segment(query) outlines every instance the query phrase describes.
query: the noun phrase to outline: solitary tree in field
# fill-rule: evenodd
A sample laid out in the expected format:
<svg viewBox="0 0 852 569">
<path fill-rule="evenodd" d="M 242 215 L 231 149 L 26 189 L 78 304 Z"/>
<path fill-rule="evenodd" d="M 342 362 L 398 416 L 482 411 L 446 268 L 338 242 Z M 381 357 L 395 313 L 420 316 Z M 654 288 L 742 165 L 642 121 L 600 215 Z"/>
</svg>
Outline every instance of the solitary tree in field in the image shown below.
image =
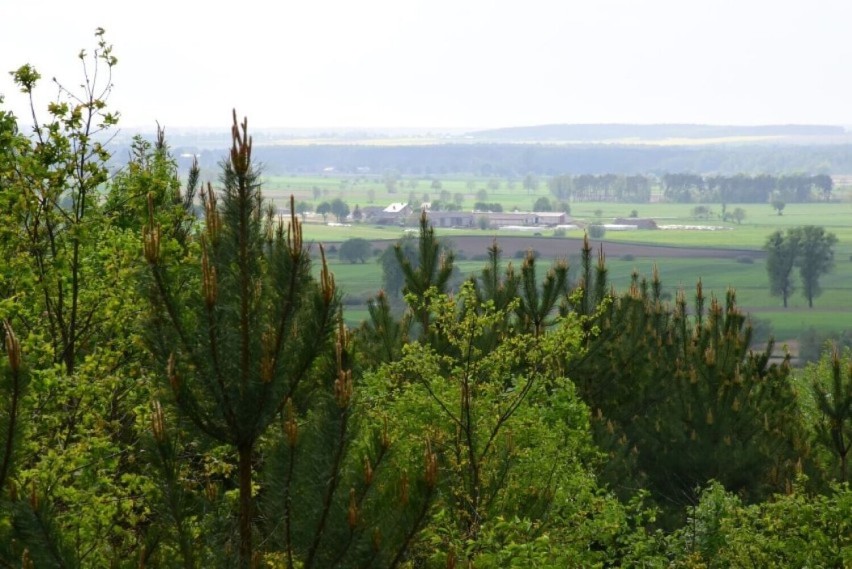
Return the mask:
<svg viewBox="0 0 852 569">
<path fill-rule="evenodd" d="M 345 203 L 341 198 L 336 198 L 330 203 L 331 212 L 337 219 L 338 223 L 342 223 L 348 217 L 350 213 L 350 209 L 347 203 Z"/>
<path fill-rule="evenodd" d="M 304 223 L 306 216 L 312 209 L 311 204 L 305 201 L 300 201 L 296 203 L 295 208 L 296 213 L 299 214 Z"/>
<path fill-rule="evenodd" d="M 777 211 L 777 215 L 781 216 L 784 209 L 785 209 L 786 203 L 779 198 L 772 199 L 771 206 Z"/>
<path fill-rule="evenodd" d="M 788 305 L 788 300 L 794 289 L 794 284 L 792 278 L 792 271 L 799 253 L 799 235 L 788 230 L 786 235 L 779 230 L 771 234 L 763 248 L 767 251 L 766 266 L 770 281 L 770 291 L 773 296 L 781 296 L 785 309 Z"/>
<path fill-rule="evenodd" d="M 548 212 L 553 210 L 553 207 L 550 201 L 546 196 L 542 196 L 536 200 L 533 206 L 533 211 L 542 212 Z"/>
<path fill-rule="evenodd" d="M 340 259 L 350 263 L 365 263 L 367 259 L 370 255 L 372 250 L 370 242 L 362 238 L 350 238 L 342 243 L 339 250 L 339 255 Z"/>
<path fill-rule="evenodd" d="M 524 178 L 523 182 L 523 186 L 526 191 L 528 195 L 533 192 L 537 190 L 539 185 L 539 181 L 537 177 L 532 173 L 528 173 Z"/>
<path fill-rule="evenodd" d="M 329 202 L 325 201 L 318 205 L 316 209 L 316 213 L 322 215 L 324 223 L 326 221 L 329 213 L 332 213 L 332 206 Z"/>
<path fill-rule="evenodd" d="M 704 205 L 697 205 L 692 210 L 692 214 L 694 218 L 699 219 L 705 219 L 709 218 L 712 212 L 708 206 Z"/>
<path fill-rule="evenodd" d="M 837 242 L 836 236 L 832 233 L 827 233 L 823 227 L 813 226 L 806 226 L 793 230 L 799 237 L 800 253 L 797 262 L 802 282 L 803 293 L 807 299 L 809 307 L 813 307 L 813 298 L 822 293 L 819 284 L 819 280 L 822 275 L 827 273 L 834 267 L 833 247 Z"/>
</svg>

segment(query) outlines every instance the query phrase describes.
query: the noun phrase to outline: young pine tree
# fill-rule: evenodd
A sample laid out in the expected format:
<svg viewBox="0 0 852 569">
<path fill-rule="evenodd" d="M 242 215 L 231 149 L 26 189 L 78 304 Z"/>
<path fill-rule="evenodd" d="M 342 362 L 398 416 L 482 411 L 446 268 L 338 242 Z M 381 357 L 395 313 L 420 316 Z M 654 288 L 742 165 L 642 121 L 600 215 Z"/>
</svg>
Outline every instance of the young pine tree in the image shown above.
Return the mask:
<svg viewBox="0 0 852 569">
<path fill-rule="evenodd" d="M 770 490 L 782 490 L 791 477 L 797 459 L 807 450 L 799 429 L 788 361 L 778 364 L 770 363 L 772 342 L 759 352 L 751 349 L 751 329 L 746 316 L 738 309 L 733 291 L 729 292 L 724 302 L 710 298 L 709 307 L 699 282 L 694 304 L 690 309 L 682 292 L 673 307 L 662 301 L 660 283 L 656 273 L 651 284 L 635 275 L 630 290 L 603 307 L 595 321 L 597 333 L 590 338 L 585 355 L 568 363 L 571 376 L 596 416 L 599 441 L 613 448 L 613 458 L 621 454 L 637 469 L 629 476 L 620 475 L 618 485 L 647 486 L 660 504 L 693 504 L 697 498 L 694 489 L 712 478 L 754 500 Z"/>
<path fill-rule="evenodd" d="M 144 253 L 150 269 L 149 288 L 152 305 L 150 348 L 168 377 L 180 417 L 189 419 L 207 442 L 229 449 L 236 474 L 239 567 L 256 566 L 263 559 L 292 568 L 363 566 L 391 567 L 400 563 L 413 536 L 424 521 L 434 480 L 400 474 L 397 480 L 379 479 L 379 468 L 391 454 L 391 436 L 379 428 L 361 428 L 356 411 L 356 379 L 349 335 L 341 323 L 339 295 L 323 258 L 319 281 L 312 277 L 310 255 L 302 240 L 301 226 L 291 202 L 291 217 L 287 226 L 264 209 L 246 121 L 238 125 L 235 114 L 230 155 L 222 165 L 221 203 L 212 190 L 205 191 L 205 227 L 201 236 L 201 260 L 197 265 L 173 262 L 161 242 L 161 231 L 152 212 L 144 236 Z M 193 499 L 184 492 L 181 476 L 201 477 L 204 473 L 181 474 L 175 456 L 179 446 L 161 406 L 155 402 L 151 421 L 156 465 L 163 473 L 162 512 L 173 523 L 184 566 L 191 567 L 199 559 L 187 521 Z M 222 562 L 221 553 L 212 562 Z"/>
<path fill-rule="evenodd" d="M 235 113 L 232 134 L 233 143 L 228 160 L 222 164 L 222 204 L 212 192 L 205 193 L 206 223 L 202 239 L 201 288 L 188 295 L 179 295 L 180 279 L 160 256 L 160 228 L 151 221 L 145 232 L 145 255 L 150 267 L 154 309 L 152 350 L 167 370 L 178 408 L 206 435 L 232 448 L 237 455 L 239 499 L 239 553 L 242 567 L 250 564 L 254 549 L 252 534 L 255 506 L 252 492 L 257 443 L 310 372 L 314 361 L 328 349 L 338 310 L 338 300 L 332 276 L 324 266 L 319 285 L 311 279 L 309 255 L 302 242 L 301 227 L 294 214 L 288 227 L 263 214 L 258 170 L 252 165 L 252 143 L 247 133 L 247 123 L 237 124 Z"/>
<path fill-rule="evenodd" d="M 817 366 L 812 366 L 813 375 L 812 390 L 820 415 L 816 424 L 816 438 L 818 443 L 830 451 L 832 458 L 837 460 L 837 479 L 844 484 L 848 479 L 848 455 L 852 445 L 852 358 L 842 357 L 836 349 L 831 355 L 825 354 Z"/>
</svg>

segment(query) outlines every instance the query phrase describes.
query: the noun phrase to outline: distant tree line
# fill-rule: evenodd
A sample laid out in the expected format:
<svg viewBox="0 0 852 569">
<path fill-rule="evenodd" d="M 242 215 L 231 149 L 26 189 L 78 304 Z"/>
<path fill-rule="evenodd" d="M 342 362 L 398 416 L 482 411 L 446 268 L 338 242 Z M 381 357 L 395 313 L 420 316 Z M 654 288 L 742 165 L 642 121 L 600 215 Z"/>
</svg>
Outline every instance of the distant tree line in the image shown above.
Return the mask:
<svg viewBox="0 0 852 569">
<path fill-rule="evenodd" d="M 832 178 L 826 174 L 813 175 L 804 174 L 776 175 L 764 174 L 753 176 L 744 174 L 707 176 L 690 173 L 667 173 L 658 178 L 665 197 L 670 201 L 682 203 L 701 202 L 744 203 L 763 203 L 775 200 L 782 202 L 806 202 L 820 200 L 830 201 L 833 188 Z M 566 174 L 552 177 L 548 183 L 550 191 L 556 198 L 588 201 L 646 202 L 650 200 L 652 185 L 658 183 L 657 177 L 642 175 L 622 175 L 610 173 L 599 175 L 586 174 L 576 175 Z"/>
<path fill-rule="evenodd" d="M 162 129 L 153 143 L 138 136 L 126 167 L 112 176 L 109 150 L 92 141 L 109 136 L 119 117 L 107 111 L 108 81 L 117 60 L 98 29 L 96 49 L 81 57 L 87 78 L 74 92 L 62 86 L 48 118 L 30 130 L 0 104 L 0 476 L 0 567 L 298 568 L 707 567 L 846 567 L 852 558 L 852 493 L 847 482 L 852 419 L 852 354 L 827 354 L 806 372 L 812 388 L 792 375 L 789 357 L 771 362 L 772 342 L 754 346 L 751 323 L 730 290 L 723 301 L 705 296 L 699 280 L 693 298 L 666 299 L 656 270 L 649 280 L 634 274 L 628 290 L 618 293 L 609 282 L 605 256 L 584 239 L 574 280 L 564 260 L 543 268 L 530 250 L 517 263 L 505 263 L 495 242 L 481 271 L 460 283 L 451 244 L 438 238 L 422 213 L 418 237 L 405 237 L 376 262 L 395 265 L 401 299 L 379 290 L 360 327 L 347 328 L 340 289 L 326 259 L 329 250 L 306 243 L 293 196 L 286 221 L 265 201 L 247 122 L 233 117 L 231 150 L 220 162 L 218 184 L 205 183 L 196 164 L 184 183 Z M 13 73 L 15 85 L 29 97 L 33 118 L 37 71 L 27 64 Z"/>
<path fill-rule="evenodd" d="M 601 201 L 646 202 L 650 201 L 653 178 L 642 175 L 619 175 L 610 173 L 601 175 L 584 174 L 580 175 L 561 175 L 551 178 L 548 183 L 550 192 L 559 200 Z"/>
<path fill-rule="evenodd" d="M 832 177 L 823 174 L 815 175 L 798 174 L 777 176 L 766 174 L 751 176 L 740 174 L 729 176 L 720 175 L 710 176 L 684 173 L 670 174 L 666 173 L 661 178 L 664 196 L 671 201 L 683 203 L 696 202 L 757 203 L 768 202 L 774 197 L 786 202 L 806 202 L 818 200 L 830 200 L 833 187 Z"/>
<path fill-rule="evenodd" d="M 614 173 L 623 175 L 648 174 L 661 174 L 665 172 L 713 172 L 725 175 L 744 173 L 840 172 L 852 170 L 852 154 L 846 145 L 772 147 L 744 146 L 733 148 L 695 148 L 670 147 L 638 148 L 634 146 L 572 147 L 549 145 L 483 144 L 474 145 L 446 144 L 415 146 L 361 146 L 327 145 L 305 146 L 257 146 L 254 157 L 264 165 L 265 174 L 270 175 L 323 173 L 330 166 L 338 174 L 371 172 L 379 174 L 391 168 L 403 176 L 438 177 L 459 174 L 471 174 L 488 178 L 513 176 L 522 181 L 527 174 L 546 176 Z M 203 172 L 215 172 L 224 148 L 201 148 L 181 145 L 175 149 L 176 154 L 196 154 Z M 190 161 L 180 161 L 181 170 L 188 169 Z M 115 155 L 127 155 L 119 149 Z"/>
</svg>

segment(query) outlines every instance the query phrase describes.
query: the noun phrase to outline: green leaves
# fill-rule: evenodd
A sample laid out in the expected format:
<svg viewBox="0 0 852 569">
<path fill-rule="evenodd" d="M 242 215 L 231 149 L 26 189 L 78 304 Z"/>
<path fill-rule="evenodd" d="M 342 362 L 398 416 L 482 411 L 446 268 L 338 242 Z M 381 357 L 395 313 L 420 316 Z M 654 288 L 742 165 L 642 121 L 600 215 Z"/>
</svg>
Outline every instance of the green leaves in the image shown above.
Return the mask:
<svg viewBox="0 0 852 569">
<path fill-rule="evenodd" d="M 437 453 L 440 496 L 434 522 L 422 539 L 438 541 L 441 552 L 454 551 L 457 556 L 486 563 L 492 522 L 506 539 L 510 530 L 498 524 L 499 515 L 531 521 L 537 528 L 533 540 L 543 536 L 546 516 L 556 496 L 561 496 L 565 482 L 579 471 L 577 456 L 587 457 L 589 441 L 586 409 L 575 397 L 569 383 L 557 377 L 548 362 L 547 350 L 578 351 L 581 334 L 576 319 L 560 320 L 549 333 L 519 332 L 504 325 L 514 314 L 520 301 L 516 299 L 498 309 L 493 301 L 479 298 L 472 283 L 467 281 L 453 297 L 429 288 L 423 297 L 409 295 L 407 299 L 414 313 L 427 311 L 432 333 L 429 339 L 404 345 L 400 361 L 386 363 L 370 379 L 372 396 L 390 404 L 391 431 L 402 433 L 401 443 L 410 449 L 410 469 L 416 464 L 418 442 L 426 436 Z M 496 342 L 483 342 L 483 338 L 497 333 Z"/>
<path fill-rule="evenodd" d="M 802 567 L 806 566 L 845 567 L 852 561 L 852 495 L 847 487 L 835 487 L 828 494 L 812 495 L 803 490 L 803 478 L 785 495 L 778 495 L 763 503 L 747 506 L 717 483 L 713 483 L 700 492 L 700 501 L 691 510 L 689 523 L 669 538 L 668 549 L 670 559 L 675 563 L 705 563 L 723 567 Z"/>
<path fill-rule="evenodd" d="M 826 353 L 818 364 L 809 368 L 812 392 L 817 408 L 818 415 L 815 419 L 816 441 L 828 449 L 837 463 L 837 480 L 842 483 L 848 480 L 848 457 L 852 444 L 852 359 L 847 352 L 843 358 L 836 350 L 830 354 Z"/>
<path fill-rule="evenodd" d="M 805 449 L 788 362 L 770 363 L 772 344 L 759 351 L 752 351 L 750 327 L 731 290 L 724 300 L 705 298 L 699 281 L 692 308 L 682 292 L 673 307 L 661 301 L 658 278 L 649 283 L 635 276 L 629 291 L 603 307 L 594 321 L 600 333 L 589 338 L 585 354 L 565 363 L 593 412 L 598 443 L 611 452 L 609 473 L 619 485 L 643 484 L 669 513 L 680 517 L 679 508 L 672 509 L 670 504 L 688 505 L 694 498 L 694 488 L 713 478 L 755 500 L 770 490 L 779 490 L 792 473 L 796 459 Z"/>
<path fill-rule="evenodd" d="M 780 230 L 769 236 L 764 248 L 767 252 L 767 269 L 770 281 L 770 293 L 782 297 L 785 309 L 788 299 L 794 289 L 791 277 L 792 269 L 798 265 L 802 284 L 803 294 L 807 298 L 809 307 L 813 307 L 813 299 L 821 293 L 819 278 L 833 268 L 833 247 L 838 240 L 834 234 L 826 232 L 824 228 L 815 226 L 805 226 L 788 229 L 784 235 Z"/>
<path fill-rule="evenodd" d="M 26 64 L 11 72 L 14 82 L 18 85 L 21 92 L 27 94 L 31 94 L 41 76 L 32 65 Z"/>
</svg>

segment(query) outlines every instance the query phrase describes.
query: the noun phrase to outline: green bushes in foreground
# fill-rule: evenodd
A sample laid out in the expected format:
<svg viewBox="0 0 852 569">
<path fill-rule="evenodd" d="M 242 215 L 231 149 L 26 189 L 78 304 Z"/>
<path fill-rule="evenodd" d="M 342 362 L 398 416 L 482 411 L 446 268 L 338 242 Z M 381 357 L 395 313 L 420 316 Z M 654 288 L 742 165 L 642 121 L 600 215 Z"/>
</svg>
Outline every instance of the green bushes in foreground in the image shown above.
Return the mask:
<svg viewBox="0 0 852 569">
<path fill-rule="evenodd" d="M 353 333 L 342 325 L 339 293 L 325 263 L 316 279 L 309 269 L 316 257 L 302 241 L 298 218 L 279 224 L 267 216 L 253 166 L 246 123 L 233 125 L 234 148 L 222 164 L 222 189 L 206 187 L 204 219 L 196 219 L 189 188 L 181 189 L 166 143 L 138 144 L 125 173 L 109 178 L 104 148 L 91 146 L 86 111 L 106 130 L 115 122 L 96 92 L 88 91 L 87 106 L 51 105 L 52 122 L 31 137 L 20 134 L 15 116 L 0 110 L 0 200 L 3 204 L 0 259 L 0 567 L 578 567 L 845 566 L 852 564 L 852 499 L 843 466 L 848 446 L 847 359 L 823 360 L 809 400 L 791 384 L 787 364 L 772 365 L 766 351 L 749 351 L 749 327 L 732 299 L 664 302 L 657 280 L 636 282 L 623 296 L 609 289 L 602 254 L 596 267 L 587 242 L 578 283 L 571 283 L 564 263 L 544 270 L 526 253 L 517 270 L 493 247 L 480 277 L 453 287 L 452 258 L 424 222 L 416 246 L 394 249 L 404 300 L 393 304 L 383 295 L 370 304 L 370 321 Z M 31 93 L 39 76 L 26 66 L 15 77 Z M 116 63 L 99 30 L 99 60 L 109 68 Z"/>
</svg>

